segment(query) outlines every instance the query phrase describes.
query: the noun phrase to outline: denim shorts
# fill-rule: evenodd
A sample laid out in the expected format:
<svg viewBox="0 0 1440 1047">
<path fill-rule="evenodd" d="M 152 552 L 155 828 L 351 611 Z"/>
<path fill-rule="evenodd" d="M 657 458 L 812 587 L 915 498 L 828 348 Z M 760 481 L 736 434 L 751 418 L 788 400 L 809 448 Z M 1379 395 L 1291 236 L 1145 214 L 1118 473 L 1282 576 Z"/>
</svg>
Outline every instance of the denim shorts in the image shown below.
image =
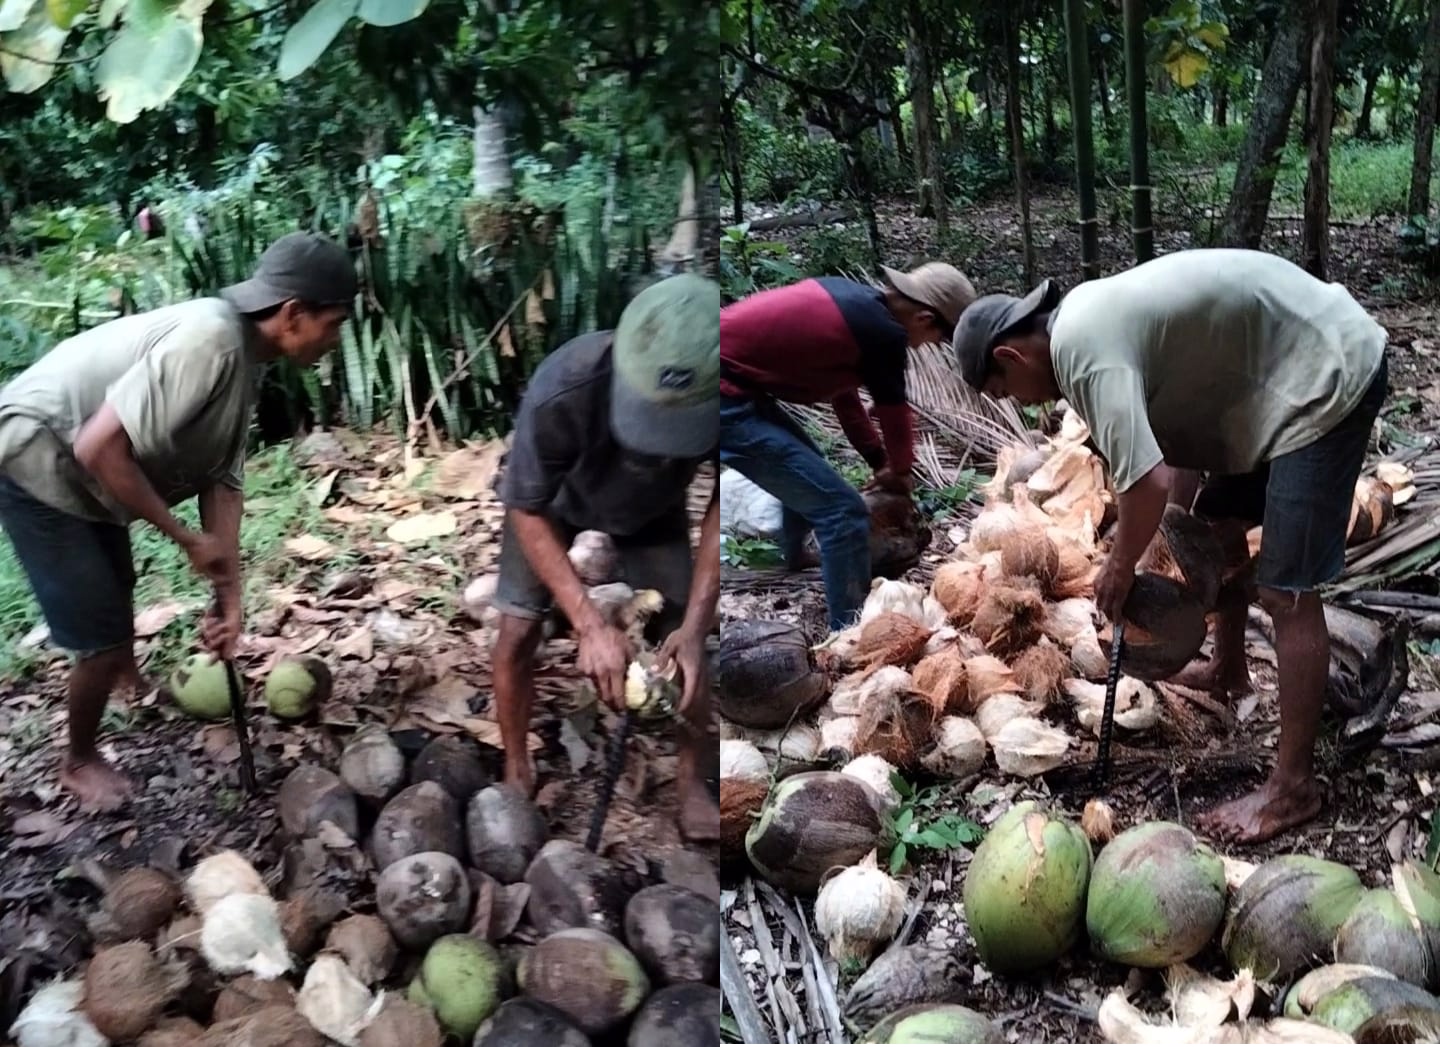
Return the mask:
<svg viewBox="0 0 1440 1047">
<path fill-rule="evenodd" d="M 693 572 L 693 556 L 690 542 L 688 514 L 684 511 L 664 517 L 631 536 L 611 537 L 618 553 L 620 579 L 636 590 L 653 588 L 664 597 L 665 607 L 647 624 L 647 639 L 657 644 L 682 623 L 687 607 Z M 532 621 L 544 619 L 552 609 L 554 597 L 535 573 L 516 538 L 508 511 L 503 526 L 498 579 L 491 605 L 501 613 Z M 568 548 L 581 529 L 552 518 L 552 524 L 559 527 L 562 543 Z"/>
<path fill-rule="evenodd" d="M 133 641 L 133 593 L 136 581 L 128 528 L 117 524 L 91 521 L 54 508 L 38 500 L 7 477 L 0 475 L 0 522 L 29 581 L 55 645 L 82 657 L 127 645 Z"/>
<path fill-rule="evenodd" d="M 1262 526 L 1262 540 L 1256 572 L 1257 585 L 1285 592 L 1309 592 L 1336 579 L 1344 571 L 1346 540 L 1355 486 L 1362 469 L 1371 431 L 1388 391 L 1388 364 L 1383 360 L 1362 399 L 1342 421 L 1316 441 L 1262 465 L 1251 473 L 1208 477 L 1195 503 L 1196 515 L 1213 519 L 1237 519 Z"/>
</svg>

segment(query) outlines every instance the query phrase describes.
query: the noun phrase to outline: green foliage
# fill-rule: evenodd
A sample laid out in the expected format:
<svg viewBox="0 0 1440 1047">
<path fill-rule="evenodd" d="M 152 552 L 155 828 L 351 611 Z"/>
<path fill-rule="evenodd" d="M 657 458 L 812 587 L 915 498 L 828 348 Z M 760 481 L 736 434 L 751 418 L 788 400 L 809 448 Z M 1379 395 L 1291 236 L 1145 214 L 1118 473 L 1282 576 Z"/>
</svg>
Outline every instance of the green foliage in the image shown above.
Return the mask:
<svg viewBox="0 0 1440 1047">
<path fill-rule="evenodd" d="M 801 253 L 806 276 L 845 275 L 853 271 L 868 255 L 867 241 L 863 229 L 856 225 L 823 227 L 806 234 L 802 239 Z"/>
<path fill-rule="evenodd" d="M 899 805 L 885 816 L 884 832 L 890 847 L 889 866 L 892 875 L 899 874 L 915 850 L 948 851 L 977 844 L 984 836 L 984 829 L 973 821 L 953 813 L 942 813 L 941 808 L 947 805 L 943 790 L 939 785 L 918 789 L 897 772 L 891 772 L 891 782 L 901 797 Z"/>
<path fill-rule="evenodd" d="M 915 500 L 918 508 L 923 515 L 937 522 L 951 518 L 965 503 L 980 503 L 979 486 L 986 480 L 973 469 L 966 469 L 957 474 L 953 482 L 942 488 L 918 487 L 915 493 Z"/>
<path fill-rule="evenodd" d="M 773 541 L 762 539 L 746 539 L 736 538 L 730 535 L 722 535 L 721 544 L 721 563 L 742 568 L 760 568 L 778 566 L 784 562 L 780 549 Z"/>
<path fill-rule="evenodd" d="M 749 235 L 749 222 L 726 227 L 721 242 L 721 284 L 724 297 L 732 301 L 762 290 L 794 282 L 805 275 L 789 260 L 790 250 L 783 242 L 757 240 Z"/>
</svg>

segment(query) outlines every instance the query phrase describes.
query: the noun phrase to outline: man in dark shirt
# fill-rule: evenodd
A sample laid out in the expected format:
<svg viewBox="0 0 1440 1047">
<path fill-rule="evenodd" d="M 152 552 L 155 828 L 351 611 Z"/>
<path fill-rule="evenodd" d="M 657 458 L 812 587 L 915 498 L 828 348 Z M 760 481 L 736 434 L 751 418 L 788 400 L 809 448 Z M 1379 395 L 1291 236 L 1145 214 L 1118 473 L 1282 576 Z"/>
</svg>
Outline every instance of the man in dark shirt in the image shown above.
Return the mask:
<svg viewBox="0 0 1440 1047">
<path fill-rule="evenodd" d="M 806 534 L 813 529 L 819 542 L 831 630 L 844 628 L 860 608 L 870 583 L 869 518 L 862 497 L 830 465 L 801 428 L 793 422 L 776 401 L 804 404 L 830 402 L 850 442 L 874 471 L 873 485 L 906 494 L 912 490 L 913 434 L 905 382 L 908 348 L 948 341 L 962 311 L 976 298 L 971 282 L 954 267 L 937 261 L 904 273 L 882 266 L 888 285 L 882 289 L 840 278 L 811 279 L 748 297 L 721 311 L 721 460 L 784 503 L 784 553 L 788 567 L 798 567 Z M 858 394 L 864 385 L 875 404 L 868 413 Z"/>
<path fill-rule="evenodd" d="M 691 839 L 714 840 L 718 835 L 718 810 L 706 787 L 700 766 L 710 719 L 710 683 L 704 642 L 714 620 L 719 592 L 719 508 L 717 484 L 701 527 L 699 566 L 692 569 L 686 494 L 701 462 L 715 459 L 718 433 L 718 285 L 687 273 L 645 288 L 626 308 L 615 330 L 579 336 L 556 350 L 536 369 L 520 406 L 500 494 L 507 509 L 494 607 L 502 613 L 493 653 L 495 692 L 505 757 L 505 782 L 530 795 L 536 784 L 525 740 L 534 696 L 533 667 L 544 619 L 555 602 L 579 636 L 578 664 L 613 708 L 623 709 L 626 669 L 634 654 L 623 632 L 604 621 L 566 555 L 576 533 L 593 529 L 609 534 L 617 546 L 626 583 L 659 591 L 666 605 L 651 623 L 656 639 L 664 638 L 659 662 L 678 666 L 682 684 L 680 710 L 686 725 L 679 752 L 680 828 Z"/>
</svg>

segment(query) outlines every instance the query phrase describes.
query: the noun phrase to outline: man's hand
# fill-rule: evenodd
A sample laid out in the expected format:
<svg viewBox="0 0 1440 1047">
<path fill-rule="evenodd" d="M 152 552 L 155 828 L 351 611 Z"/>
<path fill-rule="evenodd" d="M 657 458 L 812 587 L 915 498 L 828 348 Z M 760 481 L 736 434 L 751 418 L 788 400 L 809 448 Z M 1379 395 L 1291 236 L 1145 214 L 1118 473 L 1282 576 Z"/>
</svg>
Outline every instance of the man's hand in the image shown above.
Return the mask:
<svg viewBox="0 0 1440 1047">
<path fill-rule="evenodd" d="M 185 538 L 183 546 L 192 565 L 197 572 L 218 587 L 234 584 L 239 567 L 231 543 L 207 531 L 192 532 Z"/>
<path fill-rule="evenodd" d="M 1097 576 L 1095 584 L 1095 601 L 1098 608 L 1113 623 L 1120 620 L 1125 602 L 1134 583 L 1135 575 L 1133 566 L 1117 560 L 1112 554 L 1106 560 Z"/>
<path fill-rule="evenodd" d="M 656 668 L 665 673 L 673 663 L 681 673 L 682 690 L 679 711 L 682 716 L 687 716 L 705 679 L 705 634 L 682 627 L 671 632 L 662 645 L 657 656 Z"/>
<path fill-rule="evenodd" d="M 227 660 L 234 657 L 243 625 L 243 617 L 237 588 L 232 594 L 217 597 L 207 610 L 202 625 L 201 644 L 219 658 Z"/>
<path fill-rule="evenodd" d="M 889 467 L 885 467 L 875 472 L 865 489 L 876 488 L 889 492 L 908 496 L 913 493 L 914 484 L 911 476 L 899 474 Z"/>
<path fill-rule="evenodd" d="M 633 653 L 628 639 L 623 631 L 607 624 L 600 624 L 580 633 L 577 665 L 581 672 L 593 679 L 603 701 L 617 711 L 625 709 L 625 682 L 627 669 Z"/>
</svg>

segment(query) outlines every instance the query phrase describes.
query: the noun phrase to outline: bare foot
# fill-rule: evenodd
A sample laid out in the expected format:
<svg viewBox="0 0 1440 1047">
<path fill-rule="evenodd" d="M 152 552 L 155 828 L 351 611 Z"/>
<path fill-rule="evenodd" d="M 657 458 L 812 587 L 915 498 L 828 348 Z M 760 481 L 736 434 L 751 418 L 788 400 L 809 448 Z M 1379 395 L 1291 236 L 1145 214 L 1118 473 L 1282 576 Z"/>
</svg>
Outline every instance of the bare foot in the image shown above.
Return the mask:
<svg viewBox="0 0 1440 1047">
<path fill-rule="evenodd" d="M 1255 791 L 1207 812 L 1198 819 L 1198 826 L 1206 833 L 1221 841 L 1234 844 L 1255 844 L 1262 843 L 1291 828 L 1304 824 L 1319 814 L 1322 804 L 1318 785 L 1312 777 L 1293 782 L 1280 781 L 1272 777 Z"/>
<path fill-rule="evenodd" d="M 503 780 L 503 784 L 512 787 L 528 798 L 533 798 L 536 791 L 536 777 L 533 762 L 527 753 L 518 760 L 506 759 Z"/>
<path fill-rule="evenodd" d="M 1251 684 L 1247 668 L 1242 664 L 1234 671 L 1227 670 L 1222 674 L 1219 664 L 1212 659 L 1204 662 L 1194 662 L 1170 678 L 1169 682 L 1189 689 L 1218 695 L 1237 696 L 1249 692 Z"/>
<path fill-rule="evenodd" d="M 693 780 L 686 786 L 682 787 L 681 808 L 678 820 L 682 837 L 693 842 L 711 842 L 719 840 L 719 808 L 703 781 Z"/>
<path fill-rule="evenodd" d="M 113 768 L 97 755 L 87 761 L 68 761 L 61 770 L 60 783 L 63 788 L 75 795 L 80 802 L 81 810 L 87 812 L 113 811 L 124 805 L 134 793 L 134 787 L 129 778 Z"/>
</svg>

